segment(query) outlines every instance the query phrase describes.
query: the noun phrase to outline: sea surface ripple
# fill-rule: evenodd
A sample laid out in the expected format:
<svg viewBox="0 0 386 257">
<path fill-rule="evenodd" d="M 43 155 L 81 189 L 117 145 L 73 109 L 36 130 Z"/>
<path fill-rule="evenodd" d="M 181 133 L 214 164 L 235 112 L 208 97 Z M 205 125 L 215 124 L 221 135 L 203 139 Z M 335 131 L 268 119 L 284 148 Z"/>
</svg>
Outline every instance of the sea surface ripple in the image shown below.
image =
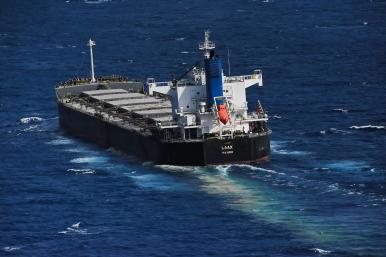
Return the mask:
<svg viewBox="0 0 386 257">
<path fill-rule="evenodd" d="M 386 2 L 382 0 L 364 1 L 308 1 L 248 0 L 198 1 L 174 0 L 170 1 L 88 0 L 26 1 L 17 0 L 0 2 L 0 256 L 303 256 L 385 256 L 386 250 L 386 75 Z M 247 74 L 258 68 L 263 69 L 265 86 L 261 88 L 253 87 L 247 90 L 249 106 L 253 109 L 259 97 L 270 116 L 272 152 L 270 162 L 260 165 L 225 165 L 214 167 L 179 167 L 146 163 L 113 149 L 102 149 L 67 135 L 59 128 L 54 89 L 56 83 L 75 76 L 88 76 L 88 59 L 86 42 L 91 36 L 95 41 L 96 75 L 120 74 L 139 79 L 154 77 L 158 80 L 169 80 L 171 73 L 179 74 L 202 57 L 196 46 L 208 27 L 219 52 L 225 62 L 228 47 L 232 53 L 230 60 L 232 74 Z"/>
</svg>

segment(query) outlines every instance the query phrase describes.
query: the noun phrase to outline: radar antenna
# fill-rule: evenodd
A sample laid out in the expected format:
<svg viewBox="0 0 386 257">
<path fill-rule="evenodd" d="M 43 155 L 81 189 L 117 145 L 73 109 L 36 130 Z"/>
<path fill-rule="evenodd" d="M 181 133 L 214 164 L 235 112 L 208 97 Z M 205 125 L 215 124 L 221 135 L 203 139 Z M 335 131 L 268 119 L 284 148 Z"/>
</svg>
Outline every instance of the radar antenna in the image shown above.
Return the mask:
<svg viewBox="0 0 386 257">
<path fill-rule="evenodd" d="M 90 49 L 90 53 L 91 69 L 91 82 L 94 83 L 96 82 L 94 71 L 93 54 L 92 47 L 96 45 L 94 41 L 91 40 L 91 37 L 88 42 L 87 47 L 88 45 Z"/>
<path fill-rule="evenodd" d="M 211 41 L 210 40 L 210 32 L 211 31 L 208 30 L 204 31 L 205 35 L 205 40 L 204 42 L 199 44 L 199 50 L 203 50 L 204 51 L 204 55 L 206 59 L 209 59 L 210 57 L 210 50 L 215 49 L 215 43 Z"/>
</svg>

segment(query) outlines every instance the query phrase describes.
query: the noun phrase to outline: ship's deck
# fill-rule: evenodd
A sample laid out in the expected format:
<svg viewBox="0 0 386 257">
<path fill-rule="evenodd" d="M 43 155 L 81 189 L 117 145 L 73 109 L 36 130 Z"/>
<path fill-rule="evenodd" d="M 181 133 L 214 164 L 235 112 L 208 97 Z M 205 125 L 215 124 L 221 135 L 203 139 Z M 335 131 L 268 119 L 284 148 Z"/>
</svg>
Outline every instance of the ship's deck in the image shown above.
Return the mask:
<svg viewBox="0 0 386 257">
<path fill-rule="evenodd" d="M 120 110 L 124 112 L 129 112 L 139 117 L 145 118 L 149 118 L 158 122 L 173 121 L 172 113 L 172 109 L 171 105 L 170 100 L 163 98 L 158 98 L 144 95 L 140 93 L 132 92 L 122 89 L 102 89 L 98 90 L 83 91 L 80 95 L 81 97 L 85 97 L 94 103 L 100 103 L 106 106 L 106 111 L 112 107 Z"/>
</svg>

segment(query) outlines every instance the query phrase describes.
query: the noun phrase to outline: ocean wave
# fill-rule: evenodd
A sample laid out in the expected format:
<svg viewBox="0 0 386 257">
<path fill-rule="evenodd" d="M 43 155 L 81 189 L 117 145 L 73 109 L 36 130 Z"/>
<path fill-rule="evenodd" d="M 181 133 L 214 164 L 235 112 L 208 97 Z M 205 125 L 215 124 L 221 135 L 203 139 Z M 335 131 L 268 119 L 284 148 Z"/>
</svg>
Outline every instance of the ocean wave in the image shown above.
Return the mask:
<svg viewBox="0 0 386 257">
<path fill-rule="evenodd" d="M 316 253 L 323 254 L 323 255 L 330 254 L 332 251 L 322 249 L 318 248 L 311 248 L 310 250 Z"/>
<path fill-rule="evenodd" d="M 99 4 L 113 1 L 111 0 L 84 0 L 84 3 L 89 4 Z"/>
<path fill-rule="evenodd" d="M 283 118 L 279 115 L 274 115 L 273 118 L 276 119 L 280 119 Z"/>
<path fill-rule="evenodd" d="M 141 188 L 154 190 L 159 191 L 179 191 L 185 189 L 184 185 L 178 182 L 173 179 L 167 177 L 167 176 L 155 174 L 150 174 L 136 175 L 136 173 L 123 173 L 132 179 L 137 186 Z"/>
<path fill-rule="evenodd" d="M 187 51 L 182 51 L 179 53 L 184 54 L 189 54 L 191 52 Z"/>
<path fill-rule="evenodd" d="M 351 132 L 346 131 L 337 129 L 335 128 L 327 128 L 329 129 L 322 130 L 318 133 L 325 135 L 323 134 L 343 134 L 341 135 L 351 134 Z"/>
<path fill-rule="evenodd" d="M 23 124 L 40 123 L 39 122 L 43 121 L 43 118 L 36 116 L 33 116 L 29 117 L 25 117 L 20 119 L 20 122 Z"/>
<path fill-rule="evenodd" d="M 315 171 L 322 171 L 326 172 L 331 171 L 329 168 L 323 167 L 319 168 L 321 167 L 317 167 L 312 169 Z"/>
<path fill-rule="evenodd" d="M 198 166 L 197 167 L 193 166 L 184 166 L 166 165 L 156 165 L 154 166 L 163 170 L 175 172 L 190 172 L 195 170 Z M 152 163 L 150 162 L 146 162 L 142 165 L 152 165 Z"/>
<path fill-rule="evenodd" d="M 338 108 L 336 108 L 334 109 L 331 110 L 338 112 L 347 113 L 350 111 L 348 109 Z"/>
<path fill-rule="evenodd" d="M 348 171 L 352 172 L 353 171 L 360 171 L 366 168 L 367 169 L 369 168 L 365 161 L 342 160 L 340 160 L 332 163 L 331 163 L 324 165 L 329 169 L 333 171 Z"/>
<path fill-rule="evenodd" d="M 94 233 L 90 233 L 84 228 L 80 228 L 80 226 L 81 222 L 78 222 L 71 225 L 71 226 L 66 228 L 65 230 L 57 232 L 59 233 L 57 234 L 78 234 L 85 235 L 92 234 Z"/>
<path fill-rule="evenodd" d="M 39 131 L 43 131 L 40 129 L 41 130 L 37 129 L 40 127 L 37 125 L 31 125 L 26 128 L 20 130 L 20 131 L 24 132 Z"/>
<path fill-rule="evenodd" d="M 22 248 L 24 247 L 21 246 L 6 246 L 2 248 L 3 251 L 8 252 L 13 252 Z"/>
<path fill-rule="evenodd" d="M 73 159 L 69 162 L 74 163 L 101 163 L 106 162 L 107 158 L 105 157 L 91 156 L 89 157 L 82 157 Z"/>
<path fill-rule="evenodd" d="M 72 144 L 73 142 L 73 140 L 65 138 L 59 138 L 52 140 L 46 143 L 46 144 L 51 145 L 65 145 Z"/>
<path fill-rule="evenodd" d="M 95 170 L 86 168 L 87 169 L 77 169 L 71 168 L 66 170 L 68 171 L 66 172 L 72 172 L 72 173 L 85 175 L 88 174 L 95 174 Z"/>
<path fill-rule="evenodd" d="M 223 176 L 228 176 L 228 170 L 233 166 L 231 165 L 217 165 L 219 166 L 215 166 L 215 169 L 219 171 Z"/>
<path fill-rule="evenodd" d="M 311 153 L 304 151 L 295 150 L 291 150 L 285 149 L 285 148 L 289 142 L 290 141 L 271 141 L 271 151 L 274 153 L 285 155 L 294 155 L 303 156 L 308 155 Z"/>
<path fill-rule="evenodd" d="M 285 173 L 276 171 L 271 169 L 268 169 L 260 167 L 247 164 L 233 164 L 229 165 L 222 165 L 216 166 L 216 169 L 220 171 L 221 172 L 227 173 L 231 167 L 247 168 L 248 169 L 255 171 L 261 171 L 274 174 L 285 175 Z"/>
<path fill-rule="evenodd" d="M 293 155 L 304 156 L 309 154 L 309 152 L 301 151 L 293 150 L 293 151 L 281 149 L 279 150 L 274 150 L 272 151 L 279 154 L 288 155 Z"/>
<path fill-rule="evenodd" d="M 386 128 L 385 126 L 377 125 L 373 125 L 369 124 L 371 125 L 366 125 L 358 126 L 354 125 L 349 127 L 350 129 L 361 130 L 385 130 Z"/>
<path fill-rule="evenodd" d="M 186 39 L 183 37 L 178 37 L 180 38 L 175 38 L 176 41 L 184 41 Z"/>
</svg>

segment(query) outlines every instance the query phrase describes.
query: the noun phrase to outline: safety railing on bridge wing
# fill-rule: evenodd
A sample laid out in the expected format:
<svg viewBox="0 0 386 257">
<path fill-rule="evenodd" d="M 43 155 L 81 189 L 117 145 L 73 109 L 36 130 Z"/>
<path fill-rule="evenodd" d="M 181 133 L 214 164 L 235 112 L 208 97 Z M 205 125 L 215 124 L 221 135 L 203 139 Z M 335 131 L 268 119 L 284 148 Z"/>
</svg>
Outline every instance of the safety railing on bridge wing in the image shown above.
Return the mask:
<svg viewBox="0 0 386 257">
<path fill-rule="evenodd" d="M 258 79 L 256 80 L 261 80 L 262 78 L 262 71 L 260 70 L 254 70 L 254 73 L 250 75 L 235 76 L 225 77 L 225 81 L 226 83 L 239 82 L 243 82 L 247 80 Z"/>
</svg>

